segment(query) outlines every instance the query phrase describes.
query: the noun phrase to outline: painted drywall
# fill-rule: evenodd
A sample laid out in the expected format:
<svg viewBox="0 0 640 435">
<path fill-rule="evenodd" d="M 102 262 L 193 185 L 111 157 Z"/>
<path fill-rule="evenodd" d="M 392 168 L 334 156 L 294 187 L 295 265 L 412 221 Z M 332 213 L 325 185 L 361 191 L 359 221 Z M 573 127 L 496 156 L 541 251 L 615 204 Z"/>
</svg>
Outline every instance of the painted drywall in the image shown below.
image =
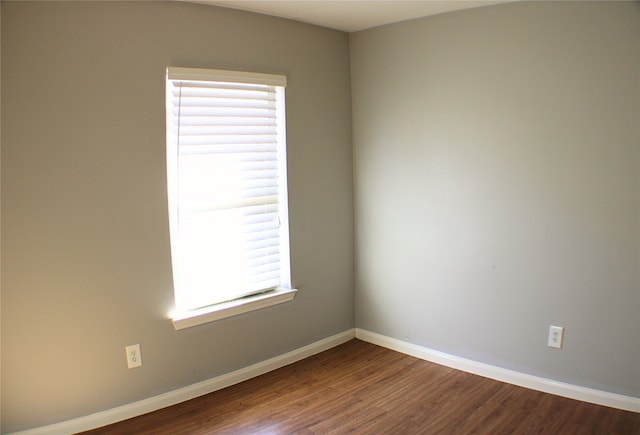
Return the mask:
<svg viewBox="0 0 640 435">
<path fill-rule="evenodd" d="M 349 39 L 345 33 L 280 19 L 203 5 L 172 2 L 2 2 L 2 433 L 51 424 L 140 400 L 250 365 L 353 327 L 353 219 L 349 55 Z M 173 301 L 166 204 L 164 74 L 168 65 L 235 69 L 288 75 L 287 110 L 292 279 L 299 291 L 294 301 L 225 320 L 176 332 L 168 317 Z M 143 367 L 127 370 L 124 347 L 140 342 Z"/>
<path fill-rule="evenodd" d="M 0 268 L 0 392 L 2 391 L 2 375 L 1 371 L 2 351 L 2 336 L 1 332 L 2 318 L 2 303 L 1 276 L 1 266 Z M 0 87 L 0 247 L 1 245 L 1 208 L 2 204 L 1 199 L 1 148 L 2 150 L 1 141 L 1 118 L 1 84 Z M 1 68 L 2 60 L 1 52 L 2 42 L 2 4 L 0 1 L 0 85 L 1 83 L 1 74 L 2 66 Z M 0 394 L 0 427 L 2 420 L 2 395 Z M 1 264 L 1 249 L 0 251 L 0 266 Z"/>
<path fill-rule="evenodd" d="M 640 7 L 638 2 L 519 2 L 435 16 L 351 34 L 351 55 L 356 234 L 356 327 L 480 362 L 605 391 L 640 397 L 640 110 Z M 566 327 L 562 350 L 547 348 L 547 332 L 550 324 Z"/>
</svg>

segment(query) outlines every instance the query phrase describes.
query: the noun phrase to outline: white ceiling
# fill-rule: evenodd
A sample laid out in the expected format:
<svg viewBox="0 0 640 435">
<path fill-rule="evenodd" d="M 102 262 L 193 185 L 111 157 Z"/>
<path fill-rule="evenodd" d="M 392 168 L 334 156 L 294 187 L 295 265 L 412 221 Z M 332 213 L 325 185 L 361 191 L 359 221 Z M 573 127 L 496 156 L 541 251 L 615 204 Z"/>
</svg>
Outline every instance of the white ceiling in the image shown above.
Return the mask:
<svg viewBox="0 0 640 435">
<path fill-rule="evenodd" d="M 300 21 L 349 32 L 353 32 L 386 24 L 447 12 L 505 2 L 510 0 L 190 0 L 196 2 L 249 11 Z"/>
</svg>

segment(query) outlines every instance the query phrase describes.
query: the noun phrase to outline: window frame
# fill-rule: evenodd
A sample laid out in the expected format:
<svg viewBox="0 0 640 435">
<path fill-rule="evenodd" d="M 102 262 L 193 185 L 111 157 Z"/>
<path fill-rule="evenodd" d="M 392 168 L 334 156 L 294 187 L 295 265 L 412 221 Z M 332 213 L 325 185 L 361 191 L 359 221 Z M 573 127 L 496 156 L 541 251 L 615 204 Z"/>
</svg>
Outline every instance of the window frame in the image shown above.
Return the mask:
<svg viewBox="0 0 640 435">
<path fill-rule="evenodd" d="M 175 117 L 171 112 L 175 101 L 170 92 L 174 81 L 218 82 L 266 85 L 281 89 L 281 94 L 276 100 L 278 106 L 275 110 L 282 115 L 282 125 L 278 129 L 278 154 L 279 168 L 278 183 L 280 192 L 278 204 L 282 209 L 279 213 L 281 224 L 284 229 L 279 236 L 280 246 L 286 248 L 281 254 L 280 285 L 276 288 L 264 289 L 263 292 L 226 301 L 213 303 L 206 306 L 184 309 L 174 308 L 174 312 L 170 315 L 173 325 L 177 330 L 199 325 L 290 301 L 294 298 L 297 291 L 291 285 L 288 213 L 286 137 L 285 116 L 286 116 L 284 90 L 287 77 L 280 75 L 224 70 L 175 67 L 167 67 L 165 80 L 166 98 L 166 133 L 168 210 L 169 214 L 172 262 L 172 274 L 174 278 L 174 303 L 178 298 L 177 294 L 180 290 L 176 284 L 177 226 L 177 194 L 178 178 L 177 171 L 178 165 L 177 158 L 169 154 L 179 149 L 179 134 L 174 126 Z"/>
</svg>

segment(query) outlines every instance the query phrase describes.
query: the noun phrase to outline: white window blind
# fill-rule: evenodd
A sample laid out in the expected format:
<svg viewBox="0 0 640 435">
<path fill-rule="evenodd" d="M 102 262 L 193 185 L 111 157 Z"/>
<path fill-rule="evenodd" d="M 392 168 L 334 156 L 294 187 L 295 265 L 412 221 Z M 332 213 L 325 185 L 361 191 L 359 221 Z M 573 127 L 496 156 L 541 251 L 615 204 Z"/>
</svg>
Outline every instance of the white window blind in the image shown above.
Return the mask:
<svg viewBox="0 0 640 435">
<path fill-rule="evenodd" d="M 181 311 L 191 310 L 290 285 L 285 133 L 284 76 L 216 70 L 181 68 L 167 68 L 167 167 L 170 229 L 176 310 Z"/>
</svg>

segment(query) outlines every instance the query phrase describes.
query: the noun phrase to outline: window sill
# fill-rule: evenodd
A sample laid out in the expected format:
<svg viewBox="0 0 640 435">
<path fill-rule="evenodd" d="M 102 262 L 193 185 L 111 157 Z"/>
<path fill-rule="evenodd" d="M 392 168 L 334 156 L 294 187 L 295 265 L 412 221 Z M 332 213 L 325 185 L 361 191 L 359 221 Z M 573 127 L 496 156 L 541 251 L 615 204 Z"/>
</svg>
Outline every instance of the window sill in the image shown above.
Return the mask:
<svg viewBox="0 0 640 435">
<path fill-rule="evenodd" d="M 279 304 L 291 301 L 295 296 L 297 289 L 278 289 L 273 291 L 214 305 L 207 307 L 178 314 L 172 318 L 172 322 L 175 329 L 179 330 L 211 322 Z"/>
</svg>

